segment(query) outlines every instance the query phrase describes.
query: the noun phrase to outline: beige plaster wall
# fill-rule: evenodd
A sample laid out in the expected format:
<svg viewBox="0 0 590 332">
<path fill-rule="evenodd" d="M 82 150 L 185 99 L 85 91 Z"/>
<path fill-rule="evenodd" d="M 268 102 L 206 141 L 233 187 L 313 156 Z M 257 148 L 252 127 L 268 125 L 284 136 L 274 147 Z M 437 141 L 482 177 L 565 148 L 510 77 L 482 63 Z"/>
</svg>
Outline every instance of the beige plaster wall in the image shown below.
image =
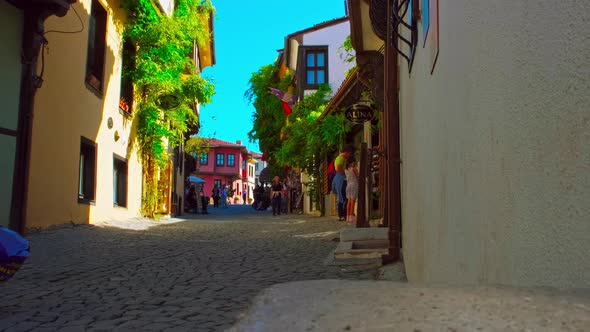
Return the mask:
<svg viewBox="0 0 590 332">
<path fill-rule="evenodd" d="M 130 135 L 133 129 L 132 119 L 124 117 L 118 107 L 120 89 L 121 55 L 120 22 L 124 17 L 118 1 L 101 2 L 109 14 L 106 46 L 104 95 L 100 99 L 85 86 L 88 31 L 88 18 L 91 0 L 84 0 L 73 5 L 81 17 L 84 27 L 82 32 L 69 34 L 51 33 L 46 34 L 49 44 L 45 56 L 44 84 L 36 95 L 34 115 L 29 193 L 26 223 L 26 227 L 42 227 L 70 222 L 87 223 L 110 219 L 122 219 L 139 216 L 141 196 L 141 169 Z M 78 186 L 80 143 L 81 135 L 97 143 L 96 188 L 95 205 L 78 204 Z M 113 207 L 113 153 L 128 160 L 128 184 L 127 207 Z M 71 9 L 64 18 L 49 18 L 46 23 L 46 30 L 77 31 L 82 26 Z M 107 118 L 113 118 L 113 129 L 107 127 Z M 117 142 L 114 138 L 115 131 L 119 132 L 120 138 Z"/>
<path fill-rule="evenodd" d="M 490 283 L 517 285 L 542 285 L 560 287 L 590 287 L 590 38 L 590 9 L 584 1 L 516 1 L 458 0 L 440 2 L 440 52 L 434 73 L 430 75 L 431 56 L 428 47 L 423 49 L 423 31 L 419 31 L 420 42 L 411 75 L 401 57 L 401 85 L 403 245 L 403 253 L 408 276 L 411 281 L 467 284 Z"/>
</svg>

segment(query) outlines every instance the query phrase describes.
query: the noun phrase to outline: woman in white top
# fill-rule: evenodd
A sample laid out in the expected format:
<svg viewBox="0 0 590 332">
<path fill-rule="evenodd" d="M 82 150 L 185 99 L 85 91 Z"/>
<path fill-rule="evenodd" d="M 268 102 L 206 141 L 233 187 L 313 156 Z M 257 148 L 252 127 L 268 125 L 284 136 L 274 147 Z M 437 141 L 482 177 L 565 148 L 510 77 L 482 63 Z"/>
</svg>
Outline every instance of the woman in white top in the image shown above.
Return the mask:
<svg viewBox="0 0 590 332">
<path fill-rule="evenodd" d="M 356 161 L 354 157 L 350 157 L 347 161 L 347 165 L 345 170 L 345 174 L 347 183 L 346 191 L 347 205 L 347 222 L 353 222 L 355 214 L 354 212 L 355 208 L 356 201 L 358 196 L 358 187 L 359 189 L 358 178 L 359 172 L 356 166 Z"/>
</svg>

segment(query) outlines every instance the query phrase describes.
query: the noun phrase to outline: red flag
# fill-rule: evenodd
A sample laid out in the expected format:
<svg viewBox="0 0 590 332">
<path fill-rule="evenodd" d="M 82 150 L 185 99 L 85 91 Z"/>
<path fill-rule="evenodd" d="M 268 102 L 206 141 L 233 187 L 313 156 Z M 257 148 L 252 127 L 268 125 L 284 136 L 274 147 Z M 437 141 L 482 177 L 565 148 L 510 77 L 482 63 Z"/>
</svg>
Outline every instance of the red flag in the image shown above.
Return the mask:
<svg viewBox="0 0 590 332">
<path fill-rule="evenodd" d="M 284 111 L 286 116 L 289 116 L 292 112 L 292 108 L 293 104 L 297 102 L 297 97 L 290 94 L 291 93 L 280 91 L 282 90 L 277 89 L 270 87 L 272 88 L 269 88 L 271 93 L 281 100 Z"/>
<path fill-rule="evenodd" d="M 292 109 L 291 108 L 287 102 L 281 100 L 284 111 L 286 116 L 288 116 L 292 113 Z"/>
</svg>

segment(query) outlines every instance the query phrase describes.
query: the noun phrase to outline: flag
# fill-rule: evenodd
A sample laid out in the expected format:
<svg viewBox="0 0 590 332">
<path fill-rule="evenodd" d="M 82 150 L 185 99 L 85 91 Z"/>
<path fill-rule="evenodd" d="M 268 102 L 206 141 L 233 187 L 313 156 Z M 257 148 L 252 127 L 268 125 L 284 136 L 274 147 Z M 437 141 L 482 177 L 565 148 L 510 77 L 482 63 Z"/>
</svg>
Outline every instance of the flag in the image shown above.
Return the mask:
<svg viewBox="0 0 590 332">
<path fill-rule="evenodd" d="M 286 116 L 289 116 L 292 112 L 292 108 L 293 104 L 297 102 L 297 97 L 293 95 L 288 92 L 284 92 L 280 90 L 271 87 L 270 89 L 271 93 L 281 100 L 284 111 Z"/>
</svg>

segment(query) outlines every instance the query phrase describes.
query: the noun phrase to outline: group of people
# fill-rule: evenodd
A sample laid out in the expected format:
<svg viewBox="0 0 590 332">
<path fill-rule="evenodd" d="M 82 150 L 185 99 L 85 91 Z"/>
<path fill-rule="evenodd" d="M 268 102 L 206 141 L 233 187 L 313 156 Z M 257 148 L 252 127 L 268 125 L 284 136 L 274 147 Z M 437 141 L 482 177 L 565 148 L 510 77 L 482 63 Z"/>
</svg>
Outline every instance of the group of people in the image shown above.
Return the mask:
<svg viewBox="0 0 590 332">
<path fill-rule="evenodd" d="M 287 213 L 288 209 L 289 185 L 289 181 L 286 177 L 281 183 L 279 175 L 273 178 L 273 184 L 271 185 L 270 196 L 273 214 L 273 215 L 280 215 L 282 211 L 283 213 Z"/>
<path fill-rule="evenodd" d="M 203 190 L 203 186 L 188 182 L 185 186 L 185 211 L 191 213 L 195 213 L 208 214 L 207 209 L 207 205 L 208 197 L 205 196 Z M 200 213 L 199 210 L 199 205 L 200 207 Z"/>
<path fill-rule="evenodd" d="M 226 208 L 228 207 L 227 202 L 228 193 L 226 185 L 222 185 L 221 188 L 216 184 L 213 189 L 212 191 L 213 205 L 214 208 L 218 208 L 220 200 L 221 200 L 222 207 Z"/>
<path fill-rule="evenodd" d="M 335 174 L 332 183 L 332 192 L 337 195 L 337 206 L 339 221 L 353 222 L 355 219 L 355 206 L 358 195 L 359 186 L 358 182 L 359 172 L 356 166 L 356 161 L 353 155 L 353 148 L 350 146 L 344 146 L 339 154 L 334 161 L 334 168 Z"/>
</svg>

